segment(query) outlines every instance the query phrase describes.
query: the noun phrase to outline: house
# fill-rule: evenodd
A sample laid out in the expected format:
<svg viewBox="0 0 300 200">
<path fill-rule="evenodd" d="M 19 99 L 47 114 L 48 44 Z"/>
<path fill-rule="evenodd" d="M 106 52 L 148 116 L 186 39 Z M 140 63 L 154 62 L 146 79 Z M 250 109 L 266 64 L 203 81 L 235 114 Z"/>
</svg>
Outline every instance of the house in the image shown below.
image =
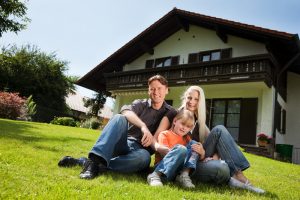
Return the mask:
<svg viewBox="0 0 300 200">
<path fill-rule="evenodd" d="M 264 28 L 200 14 L 175 8 L 130 41 L 98 65 L 79 80 L 78 84 L 92 90 L 106 90 L 111 92 L 116 99 L 114 113 L 118 112 L 121 106 L 131 102 L 134 98 L 147 98 L 147 80 L 151 75 L 160 74 L 168 78 L 170 90 L 166 100 L 175 107 L 180 106 L 180 97 L 185 89 L 190 85 L 200 85 L 204 90 L 206 95 L 208 112 L 207 123 L 210 128 L 218 124 L 224 124 L 238 143 L 255 145 L 257 134 L 264 132 L 275 139 L 276 144 L 284 144 L 293 145 L 294 160 L 300 163 L 300 108 L 299 104 L 300 100 L 300 44 L 298 35 Z"/>
<path fill-rule="evenodd" d="M 66 103 L 70 109 L 74 118 L 83 120 L 88 118 L 87 114 L 89 110 L 88 108 L 84 106 L 84 99 L 86 99 L 89 97 L 84 97 L 77 93 L 73 94 L 69 94 L 66 98 Z M 102 124 L 104 124 L 105 125 L 113 115 L 112 109 L 106 105 L 103 105 L 105 106 L 101 109 L 99 114 L 98 115 L 101 119 L 102 117 Z"/>
</svg>

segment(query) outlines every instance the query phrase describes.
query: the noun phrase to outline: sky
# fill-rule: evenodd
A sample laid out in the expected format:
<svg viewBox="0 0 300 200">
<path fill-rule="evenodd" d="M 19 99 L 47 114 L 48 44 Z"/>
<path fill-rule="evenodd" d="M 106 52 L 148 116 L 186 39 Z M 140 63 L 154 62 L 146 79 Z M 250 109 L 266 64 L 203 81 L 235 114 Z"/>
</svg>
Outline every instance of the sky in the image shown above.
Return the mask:
<svg viewBox="0 0 300 200">
<path fill-rule="evenodd" d="M 79 76 L 83 76 L 116 51 L 136 36 L 158 20 L 170 11 L 175 7 L 179 9 L 248 24 L 295 34 L 300 34 L 300 0 L 294 0 L 202 0 L 96 0 L 29 0 L 27 3 L 28 10 L 27 15 L 31 20 L 26 30 L 23 30 L 17 34 L 13 33 L 4 33 L 0 40 L 0 46 L 5 46 L 15 44 L 19 46 L 30 44 L 36 46 L 43 52 L 56 54 L 57 58 L 68 62 L 68 68 L 67 75 Z M 93 93 L 92 91 L 78 86 L 77 90 L 80 95 L 92 97 Z"/>
</svg>

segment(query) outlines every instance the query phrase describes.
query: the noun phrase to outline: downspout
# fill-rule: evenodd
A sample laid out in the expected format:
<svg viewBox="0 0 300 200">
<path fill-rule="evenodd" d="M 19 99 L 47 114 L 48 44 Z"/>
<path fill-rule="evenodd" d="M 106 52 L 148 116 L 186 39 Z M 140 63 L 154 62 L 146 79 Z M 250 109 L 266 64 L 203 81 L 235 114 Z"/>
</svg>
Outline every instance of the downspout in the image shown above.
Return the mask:
<svg viewBox="0 0 300 200">
<path fill-rule="evenodd" d="M 289 62 L 281 69 L 277 75 L 276 80 L 275 95 L 274 108 L 274 112 L 272 132 L 273 142 L 272 146 L 273 148 L 273 152 L 275 151 L 276 145 L 276 127 L 275 120 L 276 122 L 275 115 L 276 107 L 277 99 L 278 99 L 277 97 L 279 93 L 278 86 L 279 88 L 279 82 L 280 78 L 284 71 L 286 71 L 300 56 L 300 49 L 299 52 L 289 60 Z M 299 43 L 298 41 L 298 46 L 300 46 Z"/>
</svg>

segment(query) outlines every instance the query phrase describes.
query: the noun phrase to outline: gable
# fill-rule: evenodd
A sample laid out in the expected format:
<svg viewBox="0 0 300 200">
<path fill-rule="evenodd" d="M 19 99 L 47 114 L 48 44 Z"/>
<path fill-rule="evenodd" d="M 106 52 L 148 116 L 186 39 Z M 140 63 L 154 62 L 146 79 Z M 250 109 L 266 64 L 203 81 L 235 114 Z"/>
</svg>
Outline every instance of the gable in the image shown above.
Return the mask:
<svg viewBox="0 0 300 200">
<path fill-rule="evenodd" d="M 186 64 L 188 61 L 188 56 L 190 53 L 194 53 L 202 51 L 207 51 L 217 49 L 221 49 L 232 48 L 232 57 L 248 56 L 267 53 L 267 51 L 264 44 L 259 42 L 253 41 L 235 36 L 228 35 L 228 42 L 224 43 L 216 34 L 216 32 L 199 26 L 191 25 L 188 33 L 181 29 L 154 47 L 154 54 L 145 53 L 141 56 L 130 63 L 124 66 L 123 71 L 127 71 L 140 69 L 144 69 L 146 60 L 159 58 L 163 57 L 174 56 L 180 56 L 179 64 Z"/>
</svg>

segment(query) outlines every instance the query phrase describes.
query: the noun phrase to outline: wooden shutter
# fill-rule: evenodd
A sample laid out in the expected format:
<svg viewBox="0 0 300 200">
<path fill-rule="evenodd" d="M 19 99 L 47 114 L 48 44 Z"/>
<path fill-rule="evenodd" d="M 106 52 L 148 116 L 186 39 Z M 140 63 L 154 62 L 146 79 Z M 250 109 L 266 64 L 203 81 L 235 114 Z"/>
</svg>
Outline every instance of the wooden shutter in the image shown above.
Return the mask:
<svg viewBox="0 0 300 200">
<path fill-rule="evenodd" d="M 154 62 L 153 58 L 152 60 L 146 60 L 146 64 L 145 68 L 147 69 L 148 68 L 153 68 Z"/>
<path fill-rule="evenodd" d="M 180 56 L 174 56 L 176 57 L 172 57 L 171 60 L 171 65 L 173 66 L 174 65 L 178 65 L 179 64 L 179 60 Z"/>
<path fill-rule="evenodd" d="M 232 48 L 228 48 L 226 49 L 222 49 L 221 52 L 221 59 L 231 58 L 232 56 Z"/>
<path fill-rule="evenodd" d="M 240 120 L 239 138 L 238 142 L 242 144 L 251 144 L 255 145 L 256 143 L 256 137 L 257 121 L 257 117 L 258 99 L 256 98 L 247 98 L 241 100 Z"/>
<path fill-rule="evenodd" d="M 198 53 L 191 53 L 193 54 L 189 54 L 188 59 L 188 63 L 197 63 L 198 61 L 197 57 L 198 59 Z"/>
</svg>

